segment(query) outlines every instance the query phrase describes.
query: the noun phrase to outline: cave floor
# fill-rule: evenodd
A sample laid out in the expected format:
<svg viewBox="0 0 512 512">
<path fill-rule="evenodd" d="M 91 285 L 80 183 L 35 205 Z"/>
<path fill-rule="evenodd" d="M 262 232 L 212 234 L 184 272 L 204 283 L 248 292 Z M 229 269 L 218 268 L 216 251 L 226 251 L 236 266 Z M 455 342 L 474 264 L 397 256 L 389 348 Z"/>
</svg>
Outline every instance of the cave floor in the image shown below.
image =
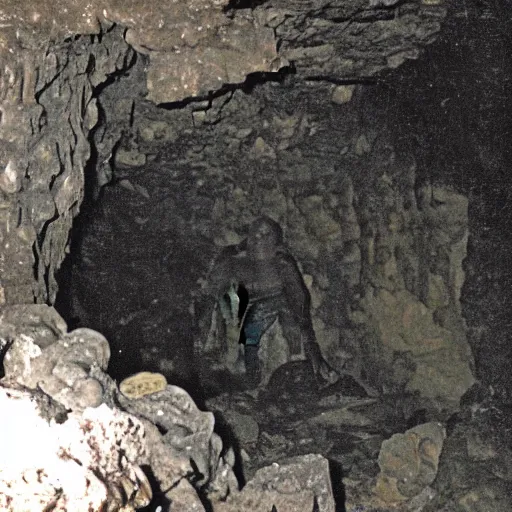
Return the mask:
<svg viewBox="0 0 512 512">
<path fill-rule="evenodd" d="M 391 511 L 448 511 L 475 512 L 512 510 L 512 429 L 509 425 L 512 411 L 485 393 L 480 392 L 468 397 L 461 410 L 444 423 L 447 437 L 436 449 L 441 452 L 439 462 L 427 461 L 427 466 L 435 465 L 435 480 L 427 484 L 422 479 L 422 453 L 408 453 L 399 443 L 387 448 L 400 467 L 411 466 L 411 480 L 417 479 L 417 494 L 405 500 L 386 503 L 376 497 L 390 497 L 376 488 L 380 471 L 379 454 L 383 452 L 383 441 L 429 421 L 426 411 L 412 411 L 403 396 L 368 397 L 348 376 L 330 388 L 318 391 L 305 362 L 293 362 L 280 368 L 265 388 L 244 391 L 235 389 L 206 400 L 205 406 L 215 413 L 218 429 L 225 443 L 232 445 L 239 455 L 238 474 L 243 483 L 251 479 L 259 468 L 294 457 L 318 452 L 329 460 L 332 484 L 338 510 L 354 512 Z"/>
<path fill-rule="evenodd" d="M 207 391 L 205 400 L 188 385 L 195 367 L 193 350 L 196 319 L 190 310 L 190 291 L 197 288 L 201 273 L 197 269 L 207 268 L 212 257 L 210 244 L 200 236 L 182 241 L 188 232 L 173 213 L 179 204 L 179 195 L 157 202 L 158 212 L 150 210 L 144 195 L 134 194 L 122 187 L 111 187 L 105 194 L 120 196 L 117 202 L 104 203 L 102 214 L 95 217 L 87 230 L 93 234 L 81 246 L 81 258 L 73 267 L 74 294 L 72 311 L 79 324 L 97 329 L 109 338 L 114 356 L 109 372 L 118 380 L 142 369 L 164 373 L 172 384 L 182 385 L 202 407 L 215 413 L 218 431 L 226 446 L 233 446 L 238 456 L 238 475 L 242 484 L 250 480 L 259 468 L 285 459 L 310 453 L 320 453 L 330 460 L 332 485 L 340 505 L 339 510 L 366 512 L 377 510 L 481 512 L 504 512 L 512 510 L 512 412 L 492 394 L 477 394 L 463 403 L 461 410 L 446 422 L 447 431 L 434 481 L 424 485 L 415 498 L 378 509 L 373 505 L 374 490 L 380 470 L 378 459 L 383 441 L 431 419 L 421 411 L 416 411 L 404 396 L 368 397 L 364 390 L 348 376 L 332 387 L 319 391 L 306 363 L 287 363 L 276 372 L 267 386 L 254 390 L 244 390 L 242 384 L 223 377 L 202 384 Z M 406 453 L 398 452 L 397 457 L 406 463 Z M 408 461 L 421 467 L 420 461 L 413 457 Z M 131 228 L 130 216 L 135 218 L 136 230 Z"/>
</svg>

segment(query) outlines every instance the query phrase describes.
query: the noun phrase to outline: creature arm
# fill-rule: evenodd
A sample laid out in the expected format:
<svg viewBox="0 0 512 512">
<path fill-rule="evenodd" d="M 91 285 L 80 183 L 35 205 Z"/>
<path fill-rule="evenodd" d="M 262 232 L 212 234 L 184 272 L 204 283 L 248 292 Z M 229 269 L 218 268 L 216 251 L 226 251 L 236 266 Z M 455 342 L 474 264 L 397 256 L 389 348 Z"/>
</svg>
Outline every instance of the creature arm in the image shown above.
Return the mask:
<svg viewBox="0 0 512 512">
<path fill-rule="evenodd" d="M 238 251 L 238 246 L 228 246 L 221 251 L 214 260 L 206 277 L 206 283 L 204 287 L 205 294 L 218 298 L 227 291 L 233 278 L 235 257 Z"/>
<path fill-rule="evenodd" d="M 310 296 L 297 265 L 291 256 L 284 254 L 280 258 L 280 275 L 282 279 L 282 287 L 284 296 L 286 300 L 289 311 L 299 325 L 305 326 L 310 324 L 311 320 L 310 315 Z"/>
<path fill-rule="evenodd" d="M 227 292 L 230 286 L 231 282 L 229 269 L 227 265 L 216 265 L 210 272 L 207 277 L 207 281 L 205 289 L 206 294 L 218 300 L 223 294 Z"/>
</svg>

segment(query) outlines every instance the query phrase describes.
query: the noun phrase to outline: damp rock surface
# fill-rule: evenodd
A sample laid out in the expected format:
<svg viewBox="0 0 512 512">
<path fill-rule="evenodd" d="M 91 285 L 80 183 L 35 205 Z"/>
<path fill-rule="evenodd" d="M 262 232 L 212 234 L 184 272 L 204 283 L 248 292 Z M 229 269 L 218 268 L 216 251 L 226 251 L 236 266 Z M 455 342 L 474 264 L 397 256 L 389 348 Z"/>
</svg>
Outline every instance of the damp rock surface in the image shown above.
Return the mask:
<svg viewBox="0 0 512 512">
<path fill-rule="evenodd" d="M 112 416 L 92 417 L 89 411 L 117 411 L 118 389 L 105 367 L 119 380 L 141 370 L 163 373 L 172 385 L 125 403 L 145 429 L 147 453 L 132 464 L 153 466 L 162 499 L 201 510 L 205 499 L 222 508 L 238 496 L 235 464 L 246 480 L 271 463 L 319 452 L 339 466 L 329 467 L 334 489 L 346 489 L 346 510 L 510 510 L 509 429 L 509 255 L 508 140 L 500 134 L 506 126 L 508 23 L 500 2 L 380 1 L 254 3 L 249 10 L 244 2 L 155 2 L 152 9 L 137 1 L 56 2 L 50 6 L 8 0 L 3 4 L 0 51 L 0 344 L 5 374 L 2 389 L 8 389 L 6 411 L 13 400 L 41 404 L 46 420 L 80 433 L 83 418 L 109 430 Z M 248 391 L 243 362 L 234 376 L 232 360 L 240 347 L 226 344 L 222 323 L 212 316 L 204 285 L 212 264 L 221 251 L 244 244 L 251 221 L 264 213 L 280 224 L 308 291 L 313 331 L 323 356 L 340 377 L 337 387 L 318 390 L 302 355 L 289 349 L 301 345 L 298 335 L 285 337 L 279 321 L 266 333 L 259 355 L 267 371 L 259 389 Z M 101 506 L 107 492 L 119 506 L 142 506 L 148 496 L 126 503 L 146 486 L 137 468 L 125 480 L 124 460 L 106 440 L 102 447 L 114 450 L 112 474 L 96 476 L 86 507 Z M 70 334 L 63 319 L 42 303 L 54 303 L 58 291 L 68 295 Z M 254 487 L 269 489 L 276 474 L 267 469 L 241 499 L 255 500 Z M 266 497 L 268 505 L 300 506 L 273 489 Z M 60 506 L 57 486 L 52 483 L 42 492 L 51 502 L 34 506 Z M 20 472 L 10 483 L 42 485 L 40 476 Z M 439 436 L 429 430 L 432 422 L 441 422 L 447 433 L 441 454 Z M 483 381 L 484 397 L 467 398 L 476 377 Z M 320 507 L 317 488 L 302 495 L 309 508 Z M 220 419 L 194 405 L 191 394 L 204 398 Z M 80 210 L 82 243 L 69 233 Z M 289 473 L 301 479 L 307 469 L 302 458 Z M 328 489 L 324 459 L 316 458 L 324 489 Z M 56 276 L 71 251 L 70 274 Z M 227 449 L 215 431 L 224 422 Z M 298 488 L 277 475 L 281 488 Z M 407 482 L 396 467 L 407 469 Z M 130 438 L 136 453 L 142 445 Z"/>
<path fill-rule="evenodd" d="M 322 391 L 298 379 L 300 363 L 293 372 L 281 372 L 263 389 L 225 393 L 209 400 L 205 406 L 214 413 L 200 410 L 186 391 L 174 385 L 131 399 L 123 396 L 104 372 L 108 357 L 104 337 L 86 327 L 65 333 L 65 323 L 52 308 L 26 305 L 4 311 L 1 340 L 7 349 L 2 358 L 7 375 L 0 381 L 0 402 L 11 420 L 0 424 L 3 439 L 7 439 L 0 481 L 5 510 L 45 510 L 48 506 L 99 511 L 107 503 L 115 510 L 134 510 L 148 505 L 164 509 L 170 501 L 188 509 L 204 510 L 204 499 L 214 511 L 240 510 L 252 506 L 290 510 L 334 510 L 344 503 L 347 510 L 395 510 L 400 512 L 450 510 L 457 507 L 468 510 L 509 508 L 510 482 L 508 408 L 495 398 L 493 389 L 479 384 L 463 397 L 461 410 L 447 421 L 429 418 L 429 412 L 417 410 L 413 396 L 406 408 L 404 398 L 366 396 L 364 388 L 346 378 Z M 51 374 L 64 363 L 91 365 L 90 376 L 105 389 L 102 405 L 67 401 L 43 384 L 49 375 L 36 363 L 43 355 Z M 49 343 L 47 331 L 49 324 L 56 339 Z M 67 373 L 56 373 L 64 386 Z M 19 371 L 13 374 L 12 361 L 18 361 Z"/>
<path fill-rule="evenodd" d="M 380 399 L 352 396 L 349 387 L 342 390 L 323 390 L 320 396 L 304 388 L 300 394 L 284 396 L 274 389 L 257 392 L 228 393 L 207 401 L 207 405 L 222 420 L 224 438 L 237 440 L 245 477 L 250 481 L 241 492 L 246 500 L 261 474 L 275 474 L 270 490 L 279 485 L 278 475 L 292 456 L 297 463 L 317 457 L 307 454 L 320 453 L 329 460 L 329 473 L 336 506 L 344 505 L 349 511 L 397 511 L 401 512 L 451 510 L 501 509 L 509 506 L 508 491 L 510 487 L 508 463 L 509 451 L 507 447 L 509 432 L 502 422 L 508 415 L 505 403 L 499 404 L 487 393 L 468 393 L 461 411 L 447 422 L 435 420 L 421 414 L 409 415 L 406 410 L 398 410 L 394 399 Z M 241 416 L 249 416 L 258 424 L 259 432 L 257 438 L 238 435 L 239 428 L 248 422 Z M 320 462 L 320 467 L 314 472 L 317 477 L 323 474 Z M 312 498 L 303 497 L 306 504 Z M 337 419 L 329 423 L 328 417 Z M 270 397 L 283 396 L 277 400 Z"/>
<path fill-rule="evenodd" d="M 274 507 L 278 510 L 295 510 L 299 512 L 316 509 L 323 512 L 334 512 L 335 505 L 330 482 L 328 461 L 319 455 L 305 455 L 268 466 L 258 471 L 253 478 L 240 493 L 224 504 L 218 506 L 216 510 L 227 512 L 250 508 L 262 512 Z"/>
<path fill-rule="evenodd" d="M 9 348 L 3 359 L 7 374 L 0 380 L 0 399 L 2 411 L 11 419 L 0 426 L 3 439 L 10 441 L 3 452 L 0 482 L 2 508 L 13 512 L 47 510 L 50 506 L 57 510 L 100 511 L 106 506 L 113 510 L 137 510 L 152 503 L 155 508 L 163 503 L 179 503 L 188 510 L 204 510 L 202 503 L 207 500 L 212 510 L 239 510 L 242 504 L 255 499 L 276 506 L 295 507 L 304 498 L 310 501 L 317 500 L 323 510 L 334 510 L 327 461 L 317 454 L 291 461 L 276 473 L 273 468 L 263 472 L 241 493 L 232 468 L 235 460 L 234 447 L 224 450 L 222 439 L 214 431 L 213 413 L 200 411 L 186 391 L 171 385 L 155 393 L 131 399 L 124 397 L 114 384 L 110 383 L 108 404 L 63 401 L 61 394 L 49 389 L 47 373 L 41 373 L 41 367 L 47 367 L 52 375 L 62 361 L 98 366 L 95 375 L 102 384 L 107 381 L 100 377 L 108 362 L 105 347 L 109 345 L 99 333 L 83 328 L 62 335 L 63 343 L 57 340 L 43 350 L 29 337 L 30 329 L 38 333 L 49 319 L 64 324 L 56 313 L 48 309 L 41 316 L 41 308 L 34 306 L 32 314 L 26 306 L 27 318 L 19 311 L 15 315 L 11 310 L 12 330 L 2 338 Z M 88 339 L 103 343 L 82 346 L 80 362 L 74 355 L 77 343 L 83 343 Z M 22 366 L 17 382 L 13 375 L 14 359 Z M 290 489 L 299 493 L 300 500 L 288 493 Z M 46 365 L 37 364 L 37 359 L 45 356 Z M 264 491 L 272 485 L 273 491 Z"/>
<path fill-rule="evenodd" d="M 379 130 L 381 120 L 372 113 L 360 120 L 356 103 L 344 104 L 344 123 L 340 125 L 337 113 L 327 101 L 302 112 L 288 113 L 290 101 L 307 104 L 313 97 L 298 88 L 292 90 L 266 85 L 249 97 L 237 90 L 229 100 L 215 101 L 205 112 L 204 124 L 175 129 L 177 137 L 159 147 L 152 138 L 127 141 L 154 159 L 142 166 L 118 169 L 119 184 L 105 189 L 101 203 L 93 207 L 72 270 L 72 313 L 83 324 L 112 332 L 121 378 L 141 369 L 129 367 L 142 357 L 146 368 L 208 390 L 209 396 L 245 384 L 243 349 L 226 335 L 226 325 L 208 289 L 208 278 L 222 254 L 243 252 L 250 224 L 263 213 L 277 222 L 284 232 L 284 250 L 297 267 L 304 285 L 314 335 L 323 356 L 337 374 L 353 381 L 368 394 L 404 392 L 415 395 L 419 406 L 451 413 L 457 409 L 460 398 L 474 381 L 473 362 L 462 317 L 461 298 L 468 233 L 468 200 L 448 186 L 414 188 L 420 173 L 413 153 Z M 259 353 L 264 385 L 280 367 L 306 359 L 299 336 L 277 319 L 262 336 Z M 271 163 L 243 158 L 255 145 L 261 133 L 280 157 Z M 134 113 L 135 130 L 145 130 L 156 114 L 154 109 L 136 102 Z M 166 126 L 173 126 L 173 113 L 166 113 Z M 336 163 L 325 161 L 325 154 L 336 155 Z M 101 314 L 105 304 L 111 310 L 108 318 Z M 354 94 L 364 98 L 365 91 L 356 88 Z M 180 122 L 187 123 L 185 111 L 179 114 Z M 242 138 L 236 136 L 250 125 Z M 262 118 L 259 112 L 271 105 Z"/>
</svg>

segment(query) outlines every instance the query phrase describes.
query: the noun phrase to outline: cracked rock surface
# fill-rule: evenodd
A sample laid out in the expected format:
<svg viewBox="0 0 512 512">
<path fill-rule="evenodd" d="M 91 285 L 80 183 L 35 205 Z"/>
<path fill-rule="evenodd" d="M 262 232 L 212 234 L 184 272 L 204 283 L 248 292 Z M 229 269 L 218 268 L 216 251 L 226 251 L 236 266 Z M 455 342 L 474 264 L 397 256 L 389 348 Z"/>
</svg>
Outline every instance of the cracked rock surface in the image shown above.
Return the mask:
<svg viewBox="0 0 512 512">
<path fill-rule="evenodd" d="M 103 510 L 106 503 L 119 510 L 173 505 L 184 510 L 246 510 L 255 502 L 285 510 L 333 510 L 333 500 L 352 512 L 391 510 L 413 512 L 511 510 L 509 374 L 510 228 L 508 117 L 510 29 L 507 3 L 447 0 L 217 1 L 57 0 L 51 3 L 5 0 L 0 7 L 0 345 L 3 364 L 0 398 L 2 438 L 15 440 L 0 457 L 1 507 L 7 510 Z M 336 388 L 317 390 L 301 354 L 293 353 L 278 321 L 264 334 L 260 354 L 264 377 L 258 389 L 246 392 L 244 368 L 233 372 L 238 346 L 226 347 L 222 321 L 204 292 L 209 270 L 219 253 L 243 247 L 251 221 L 264 213 L 282 226 L 287 246 L 307 289 L 315 337 L 326 360 L 341 376 Z M 120 395 L 115 380 L 140 371 L 155 372 L 128 397 Z M 71 327 L 50 307 L 58 296 L 62 308 Z M 30 426 L 26 440 L 15 436 Z M 214 414 L 202 410 L 204 397 Z"/>
<path fill-rule="evenodd" d="M 97 103 L 97 88 L 114 82 L 138 60 L 143 70 L 144 94 L 149 101 L 168 104 L 196 97 L 207 98 L 209 94 L 243 82 L 248 75 L 271 73 L 287 68 L 300 76 L 336 81 L 365 79 L 382 70 L 396 67 L 407 58 L 417 58 L 422 46 L 432 41 L 446 12 L 443 6 L 409 2 L 364 5 L 360 0 L 340 3 L 287 2 L 274 5 L 270 2 L 247 8 L 221 1 L 152 2 L 150 10 L 143 2 L 95 1 L 86 3 L 60 0 L 46 6 L 39 3 L 6 1 L 2 5 L 0 51 L 1 75 L 0 176 L 3 260 L 0 265 L 1 287 L 0 302 L 13 303 L 54 301 L 57 288 L 55 275 L 68 249 L 68 233 L 84 196 L 86 163 L 98 155 L 98 169 L 109 161 L 118 138 L 111 141 L 99 140 L 91 154 L 90 143 L 105 115 Z M 266 146 L 265 139 L 259 139 L 254 152 L 256 158 Z M 109 180 L 99 179 L 100 187 Z"/>
</svg>

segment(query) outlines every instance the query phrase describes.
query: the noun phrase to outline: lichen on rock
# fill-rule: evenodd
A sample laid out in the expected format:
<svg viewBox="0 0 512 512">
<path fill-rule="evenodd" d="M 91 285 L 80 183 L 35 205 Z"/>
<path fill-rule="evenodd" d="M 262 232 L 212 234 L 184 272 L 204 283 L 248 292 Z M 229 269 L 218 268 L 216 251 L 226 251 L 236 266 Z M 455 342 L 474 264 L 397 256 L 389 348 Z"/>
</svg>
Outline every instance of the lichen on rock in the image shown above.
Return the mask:
<svg viewBox="0 0 512 512">
<path fill-rule="evenodd" d="M 119 385 L 120 392 L 128 398 L 133 399 L 142 397 L 146 395 L 162 391 L 167 387 L 167 381 L 164 375 L 158 373 L 148 372 L 140 372 L 123 380 Z"/>
<path fill-rule="evenodd" d="M 421 493 L 424 489 L 432 484 L 437 474 L 439 459 L 442 450 L 446 432 L 441 424 L 433 422 L 416 426 L 402 434 L 395 434 L 390 439 L 383 442 L 379 455 L 379 463 L 380 471 L 374 490 L 375 494 L 387 504 L 405 501 Z"/>
</svg>

